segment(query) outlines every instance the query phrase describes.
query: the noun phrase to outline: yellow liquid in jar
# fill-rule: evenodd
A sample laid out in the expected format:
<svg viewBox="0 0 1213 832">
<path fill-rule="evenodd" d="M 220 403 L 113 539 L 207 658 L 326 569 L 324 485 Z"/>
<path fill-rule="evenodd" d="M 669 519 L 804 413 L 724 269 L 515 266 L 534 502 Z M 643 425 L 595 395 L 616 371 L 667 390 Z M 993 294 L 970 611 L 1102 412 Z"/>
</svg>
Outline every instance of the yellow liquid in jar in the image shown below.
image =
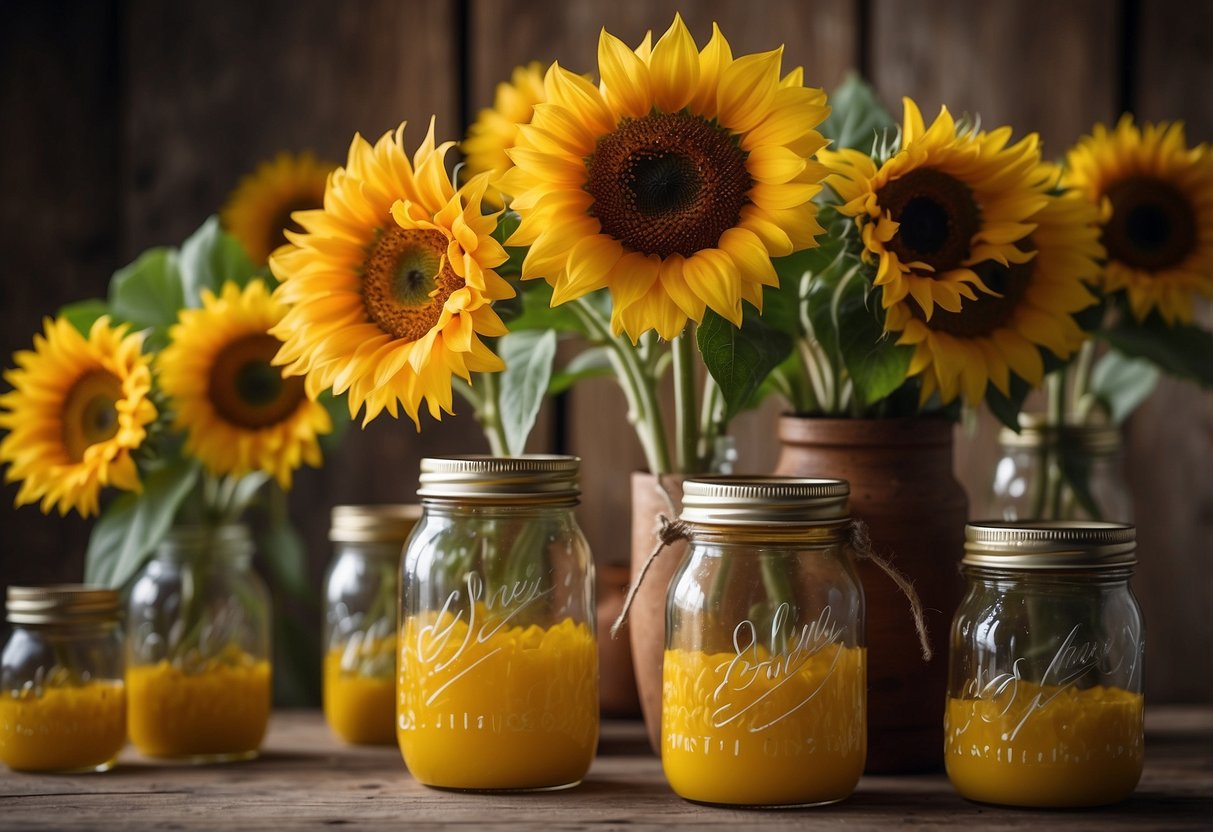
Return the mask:
<svg viewBox="0 0 1213 832">
<path fill-rule="evenodd" d="M 31 690 L 0 693 L 0 760 L 11 769 L 23 771 L 77 771 L 102 770 L 110 768 L 126 741 L 126 700 L 122 681 L 96 681 L 77 686 L 46 686 L 38 696 Z"/>
<path fill-rule="evenodd" d="M 761 647 L 741 654 L 666 650 L 664 661 L 661 759 L 668 782 L 680 797 L 699 802 L 736 805 L 801 805 L 833 802 L 849 796 L 860 779 L 866 758 L 866 651 L 833 644 L 805 657 L 773 657 Z"/>
<path fill-rule="evenodd" d="M 213 660 L 198 671 L 187 672 L 166 660 L 153 665 L 134 666 L 127 670 L 130 740 L 142 754 L 153 757 L 207 760 L 238 759 L 255 756 L 267 728 L 271 699 L 271 668 L 269 662 L 241 654 Z"/>
<path fill-rule="evenodd" d="M 1098 686 L 1083 690 L 1039 685 L 1020 680 L 995 699 L 949 699 L 945 719 L 945 757 L 948 776 L 959 793 L 970 800 L 998 804 L 1037 807 L 1076 807 L 1103 805 L 1125 799 L 1135 788 L 1143 768 L 1143 696 L 1120 689 Z"/>
<path fill-rule="evenodd" d="M 328 652 L 324 661 L 323 705 L 326 721 L 337 736 L 347 743 L 391 745 L 395 740 L 395 706 L 396 680 L 392 675 L 381 677 L 362 675 L 356 671 L 348 672 L 342 669 L 343 649 L 335 649 Z M 385 648 L 394 653 L 396 641 L 384 639 Z"/>
<path fill-rule="evenodd" d="M 397 737 L 406 765 L 416 780 L 430 786 L 458 789 L 544 789 L 576 784 L 585 776 L 594 756 L 598 739 L 597 646 L 591 629 L 568 618 L 549 628 L 510 626 L 488 615 L 479 604 L 470 618 L 446 613 L 408 619 L 402 632 L 398 688 Z"/>
</svg>

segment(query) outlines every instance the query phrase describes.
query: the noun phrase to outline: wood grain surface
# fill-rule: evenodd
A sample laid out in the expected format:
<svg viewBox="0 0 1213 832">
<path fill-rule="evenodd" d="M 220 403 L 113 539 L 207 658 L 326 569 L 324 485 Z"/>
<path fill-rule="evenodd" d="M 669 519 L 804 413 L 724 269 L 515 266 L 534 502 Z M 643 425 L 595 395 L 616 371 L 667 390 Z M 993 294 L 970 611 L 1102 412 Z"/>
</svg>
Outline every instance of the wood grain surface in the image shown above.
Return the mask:
<svg viewBox="0 0 1213 832">
<path fill-rule="evenodd" d="M 805 65 L 807 83 L 831 88 L 852 68 L 870 76 L 884 102 L 899 113 L 901 95 L 913 95 L 930 115 L 943 103 L 957 113 L 980 113 L 986 127 L 1012 123 L 1017 135 L 1038 131 L 1055 157 L 1093 124 L 1130 109 L 1152 119 L 1185 119 L 1190 141 L 1213 141 L 1213 0 L 995 0 L 767 0 L 763 2 L 647 0 L 359 0 L 259 0 L 94 0 L 0 0 L 0 345 L 0 362 L 29 344 L 43 317 L 70 301 L 102 294 L 111 272 L 149 245 L 177 244 L 219 206 L 240 176 L 280 149 L 310 149 L 339 162 L 355 130 L 374 137 L 406 118 L 415 141 L 432 113 L 452 138 L 515 64 L 534 59 L 588 72 L 594 69 L 598 31 L 604 26 L 633 44 L 681 10 L 700 43 L 718 20 L 738 54 L 786 45 L 785 65 Z M 1213 394 L 1166 380 L 1128 427 L 1126 467 L 1135 492 L 1142 560 L 1135 583 L 1151 633 L 1147 693 L 1156 701 L 1209 701 L 1213 696 L 1213 464 Z M 421 455 L 484 450 L 486 446 L 469 413 L 416 432 L 410 424 L 381 421 L 351 433 L 323 472 L 303 471 L 292 499 L 292 514 L 309 543 L 309 580 L 318 588 L 330 550 L 324 535 L 333 504 L 410 500 Z M 584 460 L 582 523 L 600 560 L 626 563 L 629 474 L 644 464 L 613 383 L 594 379 L 546 409 L 530 448 L 580 454 Z M 0 488 L 0 585 L 79 579 L 88 523 L 12 508 L 16 485 Z M 774 420 L 782 406 L 774 401 L 734 423 L 740 471 L 770 471 L 777 453 Z M 989 478 L 996 428 L 984 415 L 971 430 L 957 428 L 957 473 L 975 505 Z"/>
<path fill-rule="evenodd" d="M 472 794 L 428 789 L 409 778 L 396 748 L 354 748 L 338 745 L 314 710 L 275 713 L 261 758 L 245 763 L 200 767 L 163 765 L 141 758 L 128 748 L 115 769 L 103 775 L 71 776 L 0 774 L 0 829 L 40 830 L 105 829 L 208 829 L 381 828 L 631 830 L 684 828 L 747 829 L 886 829 L 890 824 L 914 828 L 1005 830 L 1206 830 L 1213 813 L 1213 710 L 1170 708 L 1147 712 L 1147 760 L 1142 780 L 1133 796 L 1118 806 L 1082 811 L 1013 810 L 970 803 L 957 796 L 943 774 L 863 778 L 854 794 L 841 804 L 802 810 L 733 810 L 690 804 L 674 795 L 664 780 L 659 759 L 648 752 L 640 723 L 606 723 L 598 756 L 582 786 L 567 791 L 529 794 Z"/>
</svg>

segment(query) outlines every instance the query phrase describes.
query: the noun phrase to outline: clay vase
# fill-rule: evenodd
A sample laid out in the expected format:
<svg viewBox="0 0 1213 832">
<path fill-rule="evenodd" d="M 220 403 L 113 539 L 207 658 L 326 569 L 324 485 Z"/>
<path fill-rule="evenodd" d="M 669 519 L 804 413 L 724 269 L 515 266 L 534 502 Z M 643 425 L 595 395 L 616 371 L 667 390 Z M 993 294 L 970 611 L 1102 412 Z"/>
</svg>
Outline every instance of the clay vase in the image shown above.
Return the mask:
<svg viewBox="0 0 1213 832">
<path fill-rule="evenodd" d="M 894 583 L 871 562 L 856 563 L 866 595 L 866 636 L 868 651 L 868 771 L 875 773 L 912 772 L 943 768 L 942 726 L 946 692 L 948 633 L 963 587 L 957 566 L 962 556 L 967 507 L 966 495 L 953 473 L 953 424 L 948 420 L 923 418 L 879 420 L 837 419 L 785 416 L 779 422 L 781 449 L 776 475 L 840 478 L 850 481 L 850 513 L 867 524 L 874 552 L 888 559 L 913 583 L 923 602 L 934 657 L 928 664 L 923 661 L 908 603 Z"/>
<path fill-rule="evenodd" d="M 597 567 L 597 625 L 599 637 L 599 696 L 600 710 L 603 716 L 621 718 L 633 718 L 641 714 L 636 688 L 630 645 L 629 627 L 625 625 L 616 640 L 609 636 L 610 628 L 622 610 L 630 577 L 630 566 L 621 564 L 602 564 Z"/>
<path fill-rule="evenodd" d="M 665 548 L 650 568 L 633 602 L 629 615 L 630 638 L 637 691 L 651 747 L 655 753 L 660 754 L 662 680 L 666 627 L 666 603 L 669 585 L 687 550 L 687 542 L 681 541 Z M 657 544 L 656 534 L 662 514 L 676 520 L 681 508 L 683 476 L 663 475 L 659 483 L 669 495 L 668 500 L 659 488 L 657 478 L 648 473 L 634 473 L 632 479 L 632 555 L 631 572 L 633 583 Z"/>
</svg>

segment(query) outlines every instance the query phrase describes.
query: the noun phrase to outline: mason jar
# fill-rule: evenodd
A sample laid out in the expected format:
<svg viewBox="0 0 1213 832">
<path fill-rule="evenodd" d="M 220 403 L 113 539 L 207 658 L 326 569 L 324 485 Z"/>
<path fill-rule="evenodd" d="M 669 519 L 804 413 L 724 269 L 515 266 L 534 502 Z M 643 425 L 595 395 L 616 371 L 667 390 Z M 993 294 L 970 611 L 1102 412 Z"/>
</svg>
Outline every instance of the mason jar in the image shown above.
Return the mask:
<svg viewBox="0 0 1213 832">
<path fill-rule="evenodd" d="M 200 762 L 219 762 L 256 757 L 267 726 L 271 702 L 270 603 L 266 587 L 250 567 L 254 548 L 248 528 L 242 525 L 176 527 L 169 532 L 131 588 L 127 609 L 126 670 L 131 741 L 143 755 Z"/>
<path fill-rule="evenodd" d="M 663 680 L 661 757 L 665 774 L 675 793 L 689 800 L 713 804 L 760 806 L 816 805 L 840 801 L 851 794 L 862 775 L 866 753 L 866 658 L 864 646 L 864 595 L 849 552 L 848 484 L 841 480 L 737 477 L 692 479 L 685 481 L 681 520 L 687 525 L 690 547 L 669 588 Z"/>
<path fill-rule="evenodd" d="M 428 786 L 478 790 L 536 790 L 574 786 L 585 776 L 595 752 L 598 734 L 598 691 L 593 568 L 589 548 L 576 520 L 578 458 L 565 456 L 467 457 L 422 459 L 419 495 L 424 510 L 405 551 L 401 586 L 397 734 L 405 762 L 415 779 Z"/>
<path fill-rule="evenodd" d="M 1083 424 L 1049 425 L 1041 415 L 1022 414 L 1019 434 L 1005 427 L 999 433 L 1000 458 L 996 464 L 988 498 L 986 516 L 1009 521 L 1039 519 L 1133 522 L 1132 496 L 1124 476 L 1121 436 L 1117 426 L 1105 424 Z"/>
<path fill-rule="evenodd" d="M 1135 527 L 1109 523 L 1052 521 L 1016 523 L 997 522 L 968 524 L 962 569 L 969 584 L 952 626 L 944 746 L 948 777 L 963 797 L 980 802 L 1031 807 L 1077 807 L 1109 804 L 1126 798 L 1137 784 L 1143 766 L 1142 618 L 1128 583 L 1136 560 Z"/>
<path fill-rule="evenodd" d="M 126 741 L 126 702 L 123 677 L 122 639 L 119 624 L 119 599 L 116 591 L 83 585 L 66 584 L 36 587 L 9 586 L 7 593 L 6 618 L 14 627 L 0 657 L 0 762 L 17 771 L 76 773 L 109 770 Z"/>
<path fill-rule="evenodd" d="M 396 628 L 399 571 L 403 547 L 421 512 L 418 505 L 346 505 L 333 508 L 329 537 L 336 547 L 325 577 L 323 704 L 326 721 L 337 737 L 351 744 L 391 744 L 395 742 Z"/>
</svg>

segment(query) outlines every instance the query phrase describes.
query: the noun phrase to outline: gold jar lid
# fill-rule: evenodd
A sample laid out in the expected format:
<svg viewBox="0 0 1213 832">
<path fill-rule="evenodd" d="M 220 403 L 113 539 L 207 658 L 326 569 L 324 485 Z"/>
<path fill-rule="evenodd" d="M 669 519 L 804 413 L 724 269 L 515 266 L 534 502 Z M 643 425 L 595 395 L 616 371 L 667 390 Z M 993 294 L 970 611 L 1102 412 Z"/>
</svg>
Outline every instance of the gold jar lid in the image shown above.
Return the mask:
<svg viewBox="0 0 1213 832">
<path fill-rule="evenodd" d="M 962 561 L 964 565 L 1027 571 L 1118 569 L 1136 564 L 1135 526 L 1126 524 L 1092 521 L 1050 521 L 1036 520 L 1012 522 L 975 522 L 965 526 L 965 554 Z"/>
<path fill-rule="evenodd" d="M 579 496 L 578 478 L 580 459 L 574 456 L 556 455 L 526 455 L 514 457 L 495 457 L 484 455 L 457 456 L 425 458 L 421 460 L 418 496 L 425 499 L 459 500 L 518 503 L 573 501 Z"/>
<path fill-rule="evenodd" d="M 1004 427 L 1000 430 L 998 440 L 1003 448 L 1039 449 L 1051 445 L 1060 445 L 1093 455 L 1112 455 L 1121 450 L 1121 437 L 1119 429 L 1115 425 L 1101 424 L 1075 424 L 1051 425 L 1043 414 L 1019 414 L 1020 433 Z"/>
<path fill-rule="evenodd" d="M 83 584 L 58 584 L 41 586 L 9 586 L 7 590 L 6 615 L 8 622 L 15 624 L 54 625 L 100 624 L 117 622 L 119 616 L 119 596 L 117 591 Z"/>
<path fill-rule="evenodd" d="M 728 477 L 705 477 L 686 480 L 683 485 L 683 508 L 680 519 L 693 524 L 750 526 L 761 525 L 812 525 L 846 520 L 849 516 L 848 503 L 849 485 L 845 480 L 800 478 L 768 476 L 763 477 L 732 476 Z"/>
<path fill-rule="evenodd" d="M 381 504 L 377 505 L 339 505 L 332 508 L 329 540 L 336 542 L 363 543 L 405 543 L 421 513 L 421 506 L 414 504 Z"/>
</svg>

